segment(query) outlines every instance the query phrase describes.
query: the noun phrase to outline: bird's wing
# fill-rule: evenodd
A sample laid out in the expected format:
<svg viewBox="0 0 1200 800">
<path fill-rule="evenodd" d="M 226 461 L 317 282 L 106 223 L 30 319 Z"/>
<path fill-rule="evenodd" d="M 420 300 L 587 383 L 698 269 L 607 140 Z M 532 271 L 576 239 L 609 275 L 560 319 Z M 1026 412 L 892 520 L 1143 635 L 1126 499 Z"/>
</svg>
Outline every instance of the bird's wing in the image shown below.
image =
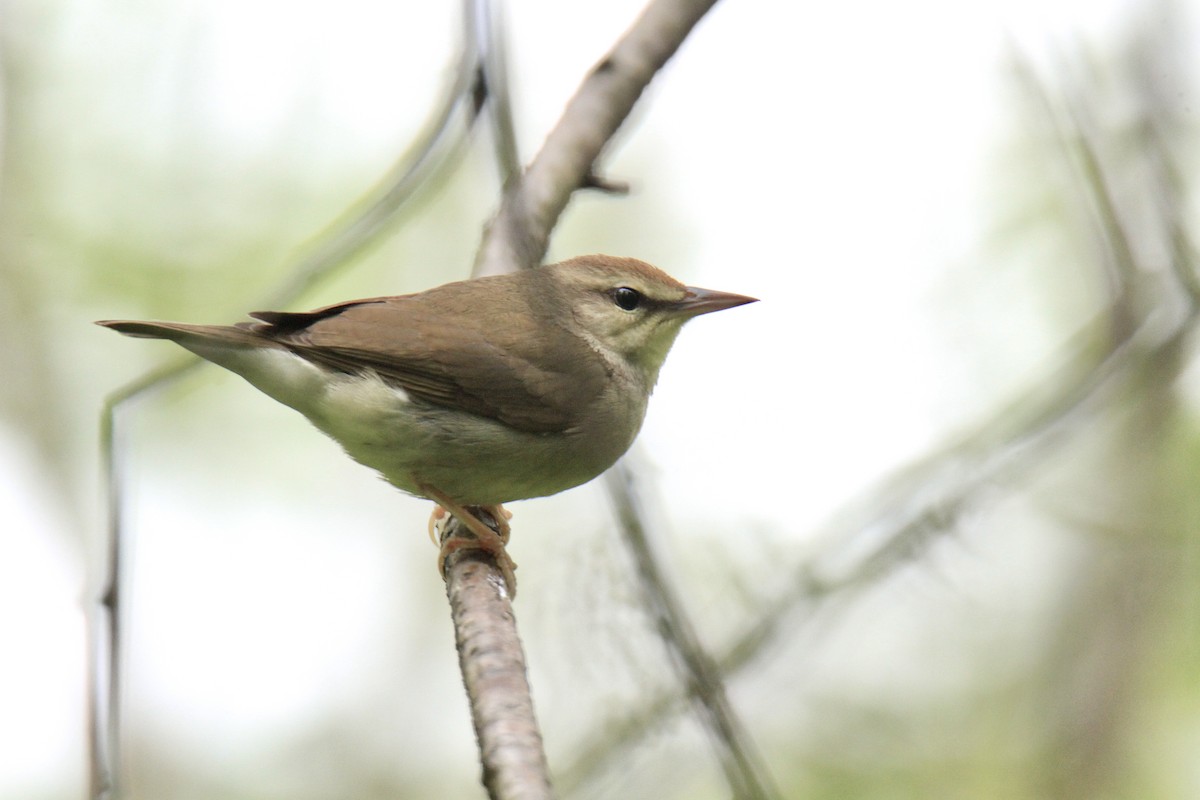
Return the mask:
<svg viewBox="0 0 1200 800">
<path fill-rule="evenodd" d="M 353 301 L 306 313 L 258 312 L 252 315 L 261 322 L 248 325 L 257 334 L 277 342 L 306 359 L 352 374 L 370 371 L 419 400 L 497 420 L 517 429 L 535 433 L 564 432 L 580 426 L 582 415 L 607 384 L 606 366 L 582 340 L 558 330 L 548 331 L 519 306 L 504 318 L 504 325 L 489 325 L 471 310 L 470 300 L 451 291 Z"/>
</svg>

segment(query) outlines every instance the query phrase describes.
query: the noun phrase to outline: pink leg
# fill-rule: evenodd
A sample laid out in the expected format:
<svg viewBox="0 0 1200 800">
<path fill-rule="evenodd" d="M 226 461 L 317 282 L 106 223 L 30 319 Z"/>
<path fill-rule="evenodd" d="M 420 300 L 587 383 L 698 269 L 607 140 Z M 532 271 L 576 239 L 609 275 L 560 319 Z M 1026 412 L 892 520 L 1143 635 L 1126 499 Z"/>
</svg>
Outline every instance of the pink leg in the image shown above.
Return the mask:
<svg viewBox="0 0 1200 800">
<path fill-rule="evenodd" d="M 491 516 L 497 525 L 498 531 L 488 526 L 474 513 L 431 486 L 420 485 L 421 491 L 437 502 L 439 507 L 434 510 L 430 522 L 430 532 L 433 537 L 436 524 L 447 512 L 459 520 L 474 536 L 455 535 L 442 542 L 438 558 L 439 569 L 445 578 L 447 558 L 454 552 L 463 548 L 481 549 L 493 555 L 504 577 L 510 596 L 515 598 L 516 593 L 515 564 L 508 554 L 505 547 L 509 539 L 511 530 L 508 524 L 511 514 L 500 505 L 479 507 Z"/>
</svg>

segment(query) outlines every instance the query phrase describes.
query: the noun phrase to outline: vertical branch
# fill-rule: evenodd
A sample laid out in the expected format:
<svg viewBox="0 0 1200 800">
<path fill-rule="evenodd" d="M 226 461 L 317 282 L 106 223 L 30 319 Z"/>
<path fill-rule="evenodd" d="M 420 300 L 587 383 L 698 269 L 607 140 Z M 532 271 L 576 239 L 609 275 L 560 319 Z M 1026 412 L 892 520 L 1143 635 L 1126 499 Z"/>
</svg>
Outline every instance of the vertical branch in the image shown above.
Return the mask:
<svg viewBox="0 0 1200 800">
<path fill-rule="evenodd" d="M 164 387 L 201 364 L 198 358 L 184 358 L 158 368 L 120 389 L 106 400 L 101 416 L 101 450 L 103 482 L 107 505 L 105 547 L 100 582 L 88 613 L 88 641 L 89 677 L 87 711 L 87 727 L 89 778 L 89 796 L 94 800 L 107 800 L 117 795 L 121 771 L 121 722 L 124 664 L 127 653 L 123 627 L 125 598 L 123 578 L 125 572 L 128 542 L 125 535 L 122 499 L 125 493 L 123 482 L 125 464 L 123 456 L 128 431 L 122 413 L 131 401 L 152 389 Z"/>
<path fill-rule="evenodd" d="M 468 694 L 480 755 L 483 783 L 492 800 L 548 800 L 554 797 L 541 736 L 534 712 L 523 650 L 516 628 L 516 619 L 503 577 L 498 573 L 493 556 L 476 549 L 459 549 L 448 558 L 447 589 L 463 681 Z M 454 526 L 460 526 L 456 519 L 447 528 Z"/>
<path fill-rule="evenodd" d="M 470 18 L 479 52 L 479 75 L 477 85 L 478 111 L 482 110 L 485 103 L 493 139 L 494 155 L 503 183 L 507 183 L 518 175 L 520 170 L 520 157 L 513 120 L 511 93 L 509 89 L 506 38 L 502 22 L 489 0 L 468 0 Z"/>
<path fill-rule="evenodd" d="M 89 616 L 87 629 L 89 669 L 87 717 L 87 738 L 89 765 L 89 797 L 95 800 L 109 800 L 113 794 L 120 763 L 119 742 L 119 687 L 117 681 L 122 672 L 122 653 L 116 646 L 122 639 L 120 589 L 121 583 L 118 577 L 122 573 L 121 538 L 115 534 L 122 528 L 118 463 L 122 449 L 115 437 L 118 429 L 114 407 L 110 402 L 104 409 L 101 432 L 101 452 L 105 456 L 103 468 L 108 513 L 106 550 L 104 558 L 100 595 Z"/>
</svg>

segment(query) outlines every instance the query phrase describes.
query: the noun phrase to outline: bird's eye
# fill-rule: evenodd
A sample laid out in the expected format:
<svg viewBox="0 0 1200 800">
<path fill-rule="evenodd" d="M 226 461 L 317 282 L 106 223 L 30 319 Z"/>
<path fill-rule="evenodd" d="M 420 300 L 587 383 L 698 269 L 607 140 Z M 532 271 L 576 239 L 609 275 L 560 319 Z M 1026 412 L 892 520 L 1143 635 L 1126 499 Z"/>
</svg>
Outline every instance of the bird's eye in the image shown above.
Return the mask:
<svg viewBox="0 0 1200 800">
<path fill-rule="evenodd" d="M 638 308 L 642 304 L 643 298 L 642 294 L 638 291 L 629 287 L 617 287 L 611 291 L 611 296 L 615 304 L 620 308 L 626 311 L 632 311 Z"/>
</svg>

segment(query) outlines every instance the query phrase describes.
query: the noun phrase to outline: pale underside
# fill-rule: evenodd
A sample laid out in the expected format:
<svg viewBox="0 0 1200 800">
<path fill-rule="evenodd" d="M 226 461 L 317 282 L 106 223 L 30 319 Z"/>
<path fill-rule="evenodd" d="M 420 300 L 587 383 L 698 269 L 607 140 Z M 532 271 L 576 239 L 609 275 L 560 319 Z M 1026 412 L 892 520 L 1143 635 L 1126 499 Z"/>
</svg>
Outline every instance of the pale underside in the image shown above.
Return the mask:
<svg viewBox="0 0 1200 800">
<path fill-rule="evenodd" d="M 340 443 L 350 457 L 378 471 L 390 483 L 407 492 L 424 497 L 423 485 L 434 487 L 464 505 L 489 505 L 554 494 L 586 482 L 610 467 L 631 444 L 644 417 L 645 403 L 624 419 L 592 419 L 584 426 L 559 432 L 522 432 L 492 419 L 411 399 L 403 389 L 385 382 L 375 372 L 335 373 L 279 347 L 240 348 L 190 341 L 181 343 L 201 356 L 239 374 L 268 395 L 304 414 L 313 424 Z"/>
</svg>

